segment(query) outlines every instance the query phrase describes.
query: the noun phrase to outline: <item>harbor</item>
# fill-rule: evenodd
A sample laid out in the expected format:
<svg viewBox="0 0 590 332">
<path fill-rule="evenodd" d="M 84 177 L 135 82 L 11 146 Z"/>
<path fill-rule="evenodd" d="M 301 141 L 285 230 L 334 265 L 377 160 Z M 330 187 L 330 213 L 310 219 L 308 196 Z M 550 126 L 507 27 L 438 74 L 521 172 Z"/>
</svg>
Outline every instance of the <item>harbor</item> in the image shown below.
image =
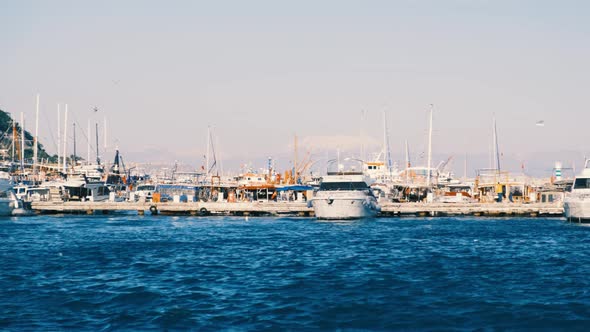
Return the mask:
<svg viewBox="0 0 590 332">
<path fill-rule="evenodd" d="M 2 1 L 0 13 L 0 236 L 0 331 L 393 331 L 590 331 L 590 207 L 590 117 L 587 88 L 590 84 L 590 1 L 395 0 L 391 1 L 67 1 Z"/>
<path fill-rule="evenodd" d="M 383 112 L 383 143 L 373 147 L 375 154 L 364 151 L 358 153 L 337 151 L 336 158 L 329 159 L 312 154 L 310 148 L 302 158 L 297 136 L 293 136 L 291 167 L 281 172 L 277 160 L 271 157 L 265 160 L 265 167 L 244 166 L 238 171 L 223 171 L 215 145 L 218 140 L 211 128 L 207 129 L 203 166 L 180 169 L 176 161 L 172 167 L 159 167 L 147 169 L 127 160 L 117 147 L 112 153 L 112 162 L 107 162 L 109 153 L 98 143 L 108 136 L 106 121 L 101 130 L 97 122 L 82 134 L 86 139 L 86 158 L 82 158 L 77 149 L 76 122 L 70 123 L 66 112 L 62 124 L 58 106 L 58 153 L 52 157 L 44 151 L 36 136 L 23 131 L 24 121 L 22 114 L 20 124 L 6 112 L 2 112 L 5 135 L 1 139 L 3 158 L 0 173 L 0 208 L 2 215 L 23 216 L 38 214 L 100 214 L 121 213 L 147 215 L 236 216 L 292 216 L 331 220 L 338 220 L 404 216 L 432 217 L 445 216 L 567 217 L 575 220 L 569 213 L 567 198 L 575 183 L 575 189 L 583 185 L 581 198 L 588 185 L 583 178 L 575 180 L 572 172 L 560 162 L 556 162 L 549 178 L 532 177 L 523 172 L 513 173 L 503 167 L 495 117 L 491 135 L 494 141 L 489 168 L 474 170 L 475 178 L 468 178 L 466 164 L 463 177 L 456 176 L 450 166 L 453 156 L 435 165 L 432 156 L 433 108 L 429 112 L 426 162 L 424 166 L 415 166 L 406 141 L 404 163 L 394 161 L 391 152 L 387 114 Z M 585 222 L 585 216 L 576 220 Z M 67 131 L 72 126 L 71 137 Z M 586 163 L 584 169 L 589 169 L 590 165 Z"/>
<path fill-rule="evenodd" d="M 574 170 L 558 161 L 545 177 L 528 176 L 523 168 L 518 172 L 511 172 L 505 168 L 495 116 L 491 133 L 492 143 L 489 168 L 474 168 L 475 177 L 469 177 L 466 163 L 463 177 L 456 176 L 452 166 L 454 155 L 437 163 L 433 156 L 434 106 L 429 107 L 425 154 L 418 161 L 410 154 L 408 142 L 405 142 L 405 161 L 395 161 L 391 152 L 389 123 L 386 112 L 382 112 L 383 143 L 362 147 L 361 151 L 343 151 L 337 149 L 335 154 L 312 153 L 313 145 L 300 143 L 298 135 L 293 136 L 290 156 L 257 161 L 264 167 L 255 167 L 252 162 L 242 163 L 239 170 L 224 170 L 220 158 L 215 131 L 209 126 L 204 133 L 206 138 L 202 166 L 186 165 L 181 168 L 175 160 L 172 167 L 149 167 L 127 159 L 119 149 L 107 150 L 109 132 L 106 117 L 102 125 L 88 121 L 87 129 L 81 133 L 87 149 L 85 158 L 81 157 L 79 137 L 80 123 L 68 118 L 68 107 L 58 107 L 57 154 L 47 154 L 38 138 L 40 97 L 36 95 L 35 134 L 24 131 L 24 114 L 18 122 L 10 113 L 2 111 L 0 117 L 2 127 L 0 177 L 0 214 L 24 217 L 36 214 L 98 214 L 121 213 L 208 216 L 286 216 L 308 217 L 325 220 L 339 220 L 403 216 L 433 217 L 442 216 L 491 216 L 560 217 L 565 215 L 569 220 L 586 221 L 584 204 L 578 202 L 575 209 L 569 208 L 567 198 L 573 189 L 579 188 L 577 197 L 584 197 L 589 173 L 576 180 Z M 363 134 L 354 140 L 364 142 Z M 586 162 L 583 169 L 590 170 L 590 164 Z"/>
</svg>

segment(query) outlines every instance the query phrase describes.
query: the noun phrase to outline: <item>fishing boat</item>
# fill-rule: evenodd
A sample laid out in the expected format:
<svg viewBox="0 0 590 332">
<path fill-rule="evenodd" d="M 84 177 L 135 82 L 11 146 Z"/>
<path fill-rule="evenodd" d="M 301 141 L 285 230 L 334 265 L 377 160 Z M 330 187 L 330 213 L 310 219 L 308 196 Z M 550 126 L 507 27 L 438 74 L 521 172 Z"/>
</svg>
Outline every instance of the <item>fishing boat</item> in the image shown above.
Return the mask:
<svg viewBox="0 0 590 332">
<path fill-rule="evenodd" d="M 319 189 L 313 198 L 309 200 L 309 205 L 313 207 L 316 218 L 329 220 L 346 219 L 374 218 L 381 209 L 374 194 L 370 186 L 371 182 L 368 176 L 362 172 L 364 162 L 358 160 L 346 159 L 347 162 L 353 161 L 361 165 L 358 167 L 353 167 L 346 170 L 344 165 L 336 160 L 332 160 L 328 162 L 328 170 L 327 175 L 322 178 Z M 334 166 L 338 168 L 335 170 L 329 170 Z"/>
<path fill-rule="evenodd" d="M 564 204 L 565 217 L 570 221 L 590 223 L 590 159 L 585 161 L 585 166 L 580 174 L 576 176 L 570 193 L 565 199 Z"/>
</svg>

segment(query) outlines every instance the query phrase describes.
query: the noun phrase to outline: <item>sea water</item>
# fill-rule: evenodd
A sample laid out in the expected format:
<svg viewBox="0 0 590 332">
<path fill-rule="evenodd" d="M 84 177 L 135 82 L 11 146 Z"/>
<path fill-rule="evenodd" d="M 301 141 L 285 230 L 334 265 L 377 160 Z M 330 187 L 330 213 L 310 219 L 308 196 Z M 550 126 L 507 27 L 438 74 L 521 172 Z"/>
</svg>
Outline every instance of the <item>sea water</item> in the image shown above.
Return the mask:
<svg viewBox="0 0 590 332">
<path fill-rule="evenodd" d="M 385 218 L 336 223 L 303 218 L 184 217 L 113 215 L 107 216 L 43 216 L 0 220 L 0 330 L 325 330 L 378 330 L 567 329 L 590 330 L 590 228 L 568 223 L 561 219 L 415 218 Z"/>
</svg>

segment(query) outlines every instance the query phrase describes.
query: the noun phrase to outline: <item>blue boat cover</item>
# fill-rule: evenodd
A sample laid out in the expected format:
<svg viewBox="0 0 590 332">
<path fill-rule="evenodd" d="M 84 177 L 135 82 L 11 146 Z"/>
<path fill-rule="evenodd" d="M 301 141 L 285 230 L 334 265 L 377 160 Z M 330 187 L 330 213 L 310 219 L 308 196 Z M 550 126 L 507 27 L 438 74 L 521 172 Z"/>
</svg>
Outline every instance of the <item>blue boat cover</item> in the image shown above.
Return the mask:
<svg viewBox="0 0 590 332">
<path fill-rule="evenodd" d="M 278 188 L 275 190 L 280 191 L 302 191 L 313 190 L 314 188 L 310 186 L 298 185 L 290 185 L 292 186 L 287 186 Z"/>
</svg>

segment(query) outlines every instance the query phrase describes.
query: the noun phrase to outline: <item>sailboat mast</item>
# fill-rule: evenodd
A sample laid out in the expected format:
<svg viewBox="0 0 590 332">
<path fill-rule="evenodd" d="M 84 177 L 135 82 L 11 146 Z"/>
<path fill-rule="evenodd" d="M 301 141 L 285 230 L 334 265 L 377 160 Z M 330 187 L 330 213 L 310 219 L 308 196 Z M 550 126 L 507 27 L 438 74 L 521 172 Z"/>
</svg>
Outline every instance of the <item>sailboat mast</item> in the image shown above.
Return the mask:
<svg viewBox="0 0 590 332">
<path fill-rule="evenodd" d="M 90 162 L 91 146 L 90 138 L 91 130 L 91 126 L 90 119 L 88 119 L 87 124 L 87 155 L 86 162 L 89 166 Z"/>
<path fill-rule="evenodd" d="M 76 149 L 76 124 L 77 123 L 73 122 L 73 156 L 72 165 L 73 169 L 75 168 L 76 164 L 76 158 L 77 160 L 76 154 L 77 156 Z"/>
<path fill-rule="evenodd" d="M 493 128 L 494 148 L 495 154 L 494 152 L 495 162 L 495 166 L 497 170 L 498 174 L 501 171 L 499 150 L 498 139 L 496 121 L 496 119 L 494 115 L 493 122 Z"/>
<path fill-rule="evenodd" d="M 465 183 L 467 179 L 467 161 L 468 157 L 466 152 L 465 154 L 464 167 L 464 179 Z"/>
<path fill-rule="evenodd" d="M 431 181 L 431 172 L 432 150 L 432 137 L 433 127 L 432 129 L 433 123 L 433 106 L 431 103 L 431 108 L 429 118 L 429 130 L 428 147 L 428 151 L 427 172 L 427 187 L 430 187 Z"/>
<path fill-rule="evenodd" d="M 208 179 L 209 173 L 210 154 L 210 147 L 211 143 L 210 140 L 210 135 L 211 129 L 210 131 L 210 126 L 208 126 L 207 134 L 207 138 L 206 157 L 206 176 Z"/>
<path fill-rule="evenodd" d="M 34 153 L 33 160 L 34 158 L 33 167 L 33 173 L 36 173 L 37 169 L 38 157 L 38 140 L 39 120 L 39 101 L 40 97 L 38 93 L 36 96 L 36 110 L 35 131 L 35 135 L 33 145 L 33 155 Z"/>
<path fill-rule="evenodd" d="M 294 140 L 294 164 L 293 175 L 294 183 L 297 183 L 297 167 L 298 151 L 298 147 L 297 136 L 295 133 Z"/>
<path fill-rule="evenodd" d="M 384 133 L 384 143 L 385 155 L 387 166 L 387 172 L 390 177 L 391 175 L 393 167 L 393 166 L 390 147 L 387 120 L 386 112 L 384 111 L 383 111 Z"/>
<path fill-rule="evenodd" d="M 409 173 L 410 163 L 409 148 L 407 138 L 405 141 L 405 173 L 406 183 L 408 183 L 408 178 L 409 176 L 408 171 Z"/>
<path fill-rule="evenodd" d="M 13 131 L 12 150 L 12 161 L 14 164 L 15 160 L 15 150 L 17 149 L 18 143 L 17 144 L 18 139 L 17 132 L 16 123 L 13 116 L 11 115 Z"/>
<path fill-rule="evenodd" d="M 65 104 L 64 121 L 63 145 L 63 151 L 62 155 L 63 159 L 63 173 L 65 174 L 67 170 L 67 128 L 68 108 L 68 104 Z"/>
<path fill-rule="evenodd" d="M 25 164 L 24 166 L 25 156 L 25 131 L 24 114 L 25 113 L 21 112 L 21 158 L 21 170 L 24 174 L 24 170 Z"/>
<path fill-rule="evenodd" d="M 100 165 L 99 145 L 99 137 L 98 132 L 99 128 L 98 127 L 98 123 L 96 123 L 95 126 L 96 144 L 96 159 L 97 165 Z"/>
<path fill-rule="evenodd" d="M 57 167 L 59 170 L 61 163 L 61 113 L 61 106 L 58 102 L 57 107 Z"/>
</svg>

